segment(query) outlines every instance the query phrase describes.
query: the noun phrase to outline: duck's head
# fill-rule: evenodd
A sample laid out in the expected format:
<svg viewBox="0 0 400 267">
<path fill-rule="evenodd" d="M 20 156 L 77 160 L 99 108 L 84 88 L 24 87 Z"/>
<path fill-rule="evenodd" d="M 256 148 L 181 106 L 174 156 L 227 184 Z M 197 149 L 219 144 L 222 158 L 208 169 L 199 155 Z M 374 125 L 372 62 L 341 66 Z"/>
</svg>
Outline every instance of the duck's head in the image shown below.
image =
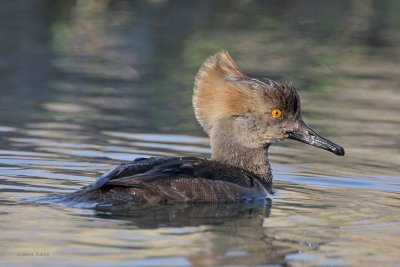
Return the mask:
<svg viewBox="0 0 400 267">
<path fill-rule="evenodd" d="M 301 113 L 300 100 L 295 88 L 291 83 L 273 81 L 269 79 L 254 79 L 247 76 L 240 71 L 233 60 L 225 50 L 212 56 L 205 61 L 197 74 L 194 88 L 193 103 L 197 119 L 211 139 L 230 137 L 229 141 L 248 148 L 259 148 L 266 147 L 275 141 L 289 138 L 309 144 L 329 151 L 337 155 L 344 156 L 344 148 L 320 136 L 303 121 Z"/>
</svg>

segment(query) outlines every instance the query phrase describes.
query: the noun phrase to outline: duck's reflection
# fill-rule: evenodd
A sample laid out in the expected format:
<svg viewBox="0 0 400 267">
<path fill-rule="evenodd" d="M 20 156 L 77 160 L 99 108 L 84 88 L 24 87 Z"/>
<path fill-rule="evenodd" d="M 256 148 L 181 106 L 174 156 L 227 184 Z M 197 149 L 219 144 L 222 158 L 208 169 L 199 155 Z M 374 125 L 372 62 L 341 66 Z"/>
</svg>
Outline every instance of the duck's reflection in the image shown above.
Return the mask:
<svg viewBox="0 0 400 267">
<path fill-rule="evenodd" d="M 94 216 L 99 218 L 122 219 L 128 221 L 133 225 L 137 227 L 146 229 L 150 228 L 167 227 L 181 227 L 207 225 L 221 225 L 227 223 L 239 223 L 243 226 L 262 226 L 263 218 L 268 217 L 272 206 L 272 201 L 268 199 L 250 203 L 212 204 L 181 204 L 154 206 L 148 206 L 126 205 L 95 211 Z"/>
<path fill-rule="evenodd" d="M 90 215 L 101 219 L 121 220 L 125 222 L 122 227 L 131 229 L 135 231 L 147 231 L 147 229 L 154 229 L 154 231 L 161 231 L 163 235 L 171 235 L 178 243 L 184 240 L 196 248 L 191 250 L 191 245 L 181 251 L 176 251 L 177 255 L 181 255 L 194 266 L 217 266 L 227 264 L 242 264 L 247 265 L 248 263 L 267 264 L 285 263 L 285 255 L 294 251 L 292 248 L 279 246 L 275 247 L 275 237 L 267 235 L 265 220 L 271 214 L 272 200 L 267 200 L 250 203 L 216 204 L 182 204 L 147 207 L 127 206 L 107 210 L 97 211 Z M 186 227 L 196 227 L 194 230 Z"/>
</svg>

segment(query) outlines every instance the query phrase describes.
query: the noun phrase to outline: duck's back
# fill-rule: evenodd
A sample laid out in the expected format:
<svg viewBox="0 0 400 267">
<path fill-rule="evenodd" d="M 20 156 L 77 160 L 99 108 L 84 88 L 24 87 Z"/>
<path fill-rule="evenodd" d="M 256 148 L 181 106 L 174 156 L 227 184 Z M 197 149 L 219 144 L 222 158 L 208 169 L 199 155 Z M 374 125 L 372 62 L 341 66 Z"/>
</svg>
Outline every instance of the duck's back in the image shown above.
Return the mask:
<svg viewBox="0 0 400 267">
<path fill-rule="evenodd" d="M 211 160 L 187 157 L 180 158 L 176 157 L 161 157 L 159 158 L 141 158 L 129 163 L 125 163 L 102 175 L 91 185 L 64 197 L 63 200 L 72 204 L 86 202 L 92 203 L 99 207 L 114 206 L 129 203 L 135 203 L 139 204 L 150 203 L 193 202 L 230 202 L 245 201 L 266 198 L 271 185 L 261 183 L 255 176 L 241 169 L 221 164 Z"/>
</svg>

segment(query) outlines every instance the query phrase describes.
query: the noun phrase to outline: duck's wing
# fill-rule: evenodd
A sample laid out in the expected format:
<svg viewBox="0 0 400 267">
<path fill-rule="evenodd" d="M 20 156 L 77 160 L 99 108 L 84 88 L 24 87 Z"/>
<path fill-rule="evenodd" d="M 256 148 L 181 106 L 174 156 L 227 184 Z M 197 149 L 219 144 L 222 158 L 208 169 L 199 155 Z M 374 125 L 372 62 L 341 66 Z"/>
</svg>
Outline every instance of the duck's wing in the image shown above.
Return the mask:
<svg viewBox="0 0 400 267">
<path fill-rule="evenodd" d="M 140 159 L 130 163 L 125 163 L 100 176 L 92 186 L 92 190 L 96 190 L 105 186 L 144 187 L 149 184 L 166 184 L 170 185 L 171 181 L 175 181 L 185 179 L 192 181 L 197 178 L 213 181 L 220 181 L 232 183 L 245 187 L 253 187 L 252 178 L 250 174 L 236 168 L 223 165 L 207 160 L 198 158 L 186 157 L 179 158 L 177 157 L 163 157 L 159 158 Z"/>
<path fill-rule="evenodd" d="M 132 177 L 136 175 L 145 173 L 157 166 L 158 166 L 171 161 L 174 161 L 179 158 L 173 157 L 161 157 L 157 158 L 151 157 L 153 158 L 140 158 L 136 159 L 132 162 L 124 163 L 109 171 L 98 177 L 96 181 L 90 186 L 86 189 L 95 190 L 99 189 L 108 184 L 113 180 L 118 180 L 122 178 Z"/>
<path fill-rule="evenodd" d="M 168 158 L 153 158 L 125 164 L 121 165 L 100 177 L 92 186 L 92 190 L 103 189 L 109 189 L 124 191 L 125 189 L 134 190 L 138 196 L 142 189 L 146 191 L 146 198 L 154 198 L 157 202 L 164 201 L 226 202 L 265 197 L 268 188 L 263 185 L 252 175 L 240 169 L 220 164 L 216 162 L 203 159 L 186 157 L 182 158 L 166 157 Z"/>
<path fill-rule="evenodd" d="M 74 205 L 78 203 L 88 203 L 97 207 L 103 207 L 116 206 L 129 203 L 141 204 L 146 203 L 189 202 L 203 203 L 234 202 L 268 198 L 268 186 L 260 182 L 257 177 L 241 169 L 221 164 L 211 160 L 196 158 L 161 157 L 135 160 L 135 161 L 123 164 L 102 175 L 91 185 L 61 198 L 60 201 Z"/>
</svg>

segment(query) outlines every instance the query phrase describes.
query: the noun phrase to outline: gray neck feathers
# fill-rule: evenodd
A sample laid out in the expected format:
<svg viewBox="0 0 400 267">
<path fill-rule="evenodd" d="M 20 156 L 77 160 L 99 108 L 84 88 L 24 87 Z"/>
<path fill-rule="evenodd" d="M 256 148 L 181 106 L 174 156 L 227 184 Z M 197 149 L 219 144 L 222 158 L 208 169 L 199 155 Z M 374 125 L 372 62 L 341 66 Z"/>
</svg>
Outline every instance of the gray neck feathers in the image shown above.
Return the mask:
<svg viewBox="0 0 400 267">
<path fill-rule="evenodd" d="M 270 184 L 272 181 L 272 174 L 268 158 L 268 147 L 260 148 L 249 148 L 242 145 L 235 139 L 232 129 L 226 123 L 220 124 L 216 123 L 210 133 L 210 137 L 212 153 L 212 159 L 221 163 L 240 168 L 250 172 L 258 176 L 260 181 Z"/>
</svg>

